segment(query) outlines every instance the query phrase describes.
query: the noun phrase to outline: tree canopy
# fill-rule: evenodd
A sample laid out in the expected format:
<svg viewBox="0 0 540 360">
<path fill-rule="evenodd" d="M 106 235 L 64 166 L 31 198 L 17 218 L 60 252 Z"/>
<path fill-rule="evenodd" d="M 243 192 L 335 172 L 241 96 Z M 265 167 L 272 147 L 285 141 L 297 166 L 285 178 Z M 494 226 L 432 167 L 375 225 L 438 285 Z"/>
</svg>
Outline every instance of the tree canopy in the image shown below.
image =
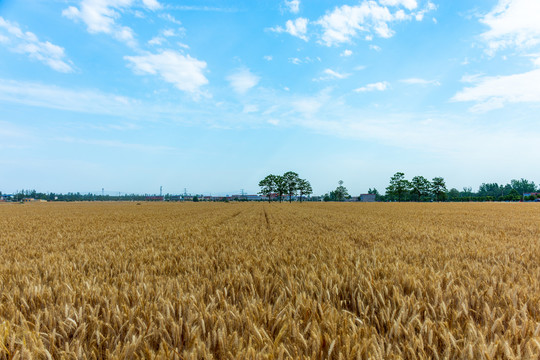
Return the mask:
<svg viewBox="0 0 540 360">
<path fill-rule="evenodd" d="M 271 201 L 274 194 L 277 194 L 280 202 L 282 201 L 284 195 L 288 195 L 290 203 L 299 191 L 301 202 L 304 195 L 310 195 L 313 191 L 310 183 L 305 179 L 301 179 L 297 173 L 292 171 L 288 171 L 282 175 L 275 175 L 271 174 L 267 176 L 259 182 L 259 186 L 261 189 L 258 193 L 267 197 L 269 202 Z"/>
</svg>

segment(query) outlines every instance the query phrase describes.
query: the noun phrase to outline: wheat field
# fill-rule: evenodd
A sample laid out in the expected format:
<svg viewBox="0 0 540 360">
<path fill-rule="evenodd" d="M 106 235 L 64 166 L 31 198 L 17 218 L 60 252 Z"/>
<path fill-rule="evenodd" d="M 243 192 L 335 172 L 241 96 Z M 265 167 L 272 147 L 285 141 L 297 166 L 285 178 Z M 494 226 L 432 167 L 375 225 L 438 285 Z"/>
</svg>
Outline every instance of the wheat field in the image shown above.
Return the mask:
<svg viewBox="0 0 540 360">
<path fill-rule="evenodd" d="M 0 212 L 0 359 L 287 359 L 537 359 L 540 355 L 540 209 L 537 204 L 381 204 L 169 203 L 48 203 L 44 204 L 2 204 Z"/>
</svg>

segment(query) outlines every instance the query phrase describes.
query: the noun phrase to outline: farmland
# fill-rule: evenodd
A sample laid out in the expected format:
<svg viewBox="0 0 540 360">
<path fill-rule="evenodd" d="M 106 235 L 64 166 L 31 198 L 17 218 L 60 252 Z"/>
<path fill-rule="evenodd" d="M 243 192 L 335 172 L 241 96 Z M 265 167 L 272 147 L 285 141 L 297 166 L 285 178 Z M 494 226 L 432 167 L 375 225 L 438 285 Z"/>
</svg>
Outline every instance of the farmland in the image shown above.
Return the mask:
<svg viewBox="0 0 540 360">
<path fill-rule="evenodd" d="M 295 358 L 318 359 L 467 358 L 472 359 L 515 358 L 538 358 L 540 351 L 540 211 L 537 204 L 401 204 L 307 203 L 301 204 L 227 203 L 47 203 L 43 204 L 0 204 L 0 359 L 23 358 L 171 358 L 178 359 Z"/>
</svg>

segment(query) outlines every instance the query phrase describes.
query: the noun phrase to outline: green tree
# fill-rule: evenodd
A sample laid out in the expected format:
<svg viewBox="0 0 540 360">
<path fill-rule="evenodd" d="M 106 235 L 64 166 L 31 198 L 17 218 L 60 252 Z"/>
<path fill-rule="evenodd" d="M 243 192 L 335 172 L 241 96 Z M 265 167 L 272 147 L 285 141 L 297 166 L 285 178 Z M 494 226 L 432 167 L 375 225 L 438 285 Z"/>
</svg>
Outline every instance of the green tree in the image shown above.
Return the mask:
<svg viewBox="0 0 540 360">
<path fill-rule="evenodd" d="M 475 194 L 472 191 L 472 187 L 463 187 L 461 194 L 462 197 L 465 197 L 469 198 L 473 196 Z"/>
<path fill-rule="evenodd" d="M 431 187 L 431 183 L 425 177 L 421 176 L 417 176 L 413 177 L 410 183 L 410 191 L 417 201 L 422 201 L 424 197 L 425 197 L 430 194 L 429 193 Z"/>
<path fill-rule="evenodd" d="M 338 183 L 339 185 L 335 190 L 333 193 L 334 193 L 334 200 L 337 201 L 344 201 L 347 196 L 349 196 L 348 191 L 343 185 L 344 182 L 341 180 L 340 179 Z"/>
<path fill-rule="evenodd" d="M 283 196 L 283 195 L 287 193 L 288 187 L 287 189 L 287 184 L 283 176 L 277 175 L 276 176 L 276 191 L 278 194 L 279 198 L 279 202 L 282 202 Z"/>
<path fill-rule="evenodd" d="M 313 191 L 309 181 L 308 181 L 304 179 L 300 179 L 297 187 L 300 195 L 300 202 L 302 202 L 302 199 L 303 195 L 309 195 L 313 193 Z"/>
<path fill-rule="evenodd" d="M 520 195 L 524 195 L 522 194 L 527 193 L 535 192 L 536 188 L 536 186 L 534 182 L 530 182 L 527 180 L 523 178 L 519 179 L 521 180 L 512 179 L 510 183 L 511 187 L 517 191 Z"/>
<path fill-rule="evenodd" d="M 410 186 L 409 182 L 405 178 L 404 172 L 397 172 L 391 177 L 389 186 L 386 189 L 387 194 L 394 198 L 398 197 L 397 198 L 400 202 L 408 192 Z"/>
<path fill-rule="evenodd" d="M 269 203 L 271 200 L 271 194 L 277 191 L 277 178 L 279 178 L 275 175 L 271 174 L 267 176 L 264 179 L 259 182 L 259 187 L 261 187 L 261 192 L 260 190 L 259 194 L 269 197 L 268 198 Z"/>
<path fill-rule="evenodd" d="M 504 187 L 503 186 L 496 183 L 482 183 L 479 187 L 479 189 L 477 193 L 477 195 L 481 197 L 486 197 L 488 196 L 493 197 L 497 197 L 501 195 L 504 191 Z"/>
<path fill-rule="evenodd" d="M 455 188 L 453 188 L 449 190 L 448 195 L 450 201 L 455 201 L 459 200 L 460 196 L 460 191 Z"/>
<path fill-rule="evenodd" d="M 447 188 L 443 177 L 436 177 L 432 179 L 431 187 L 431 191 L 435 197 L 436 201 L 445 201 L 446 199 Z"/>
<path fill-rule="evenodd" d="M 292 171 L 287 171 L 283 176 L 283 177 L 285 184 L 286 193 L 289 197 L 289 202 L 292 202 L 292 198 L 296 193 L 298 189 L 298 184 L 300 180 L 299 175 L 296 173 Z"/>
<path fill-rule="evenodd" d="M 512 189 L 508 196 L 507 194 L 507 199 L 510 201 L 517 201 L 521 200 L 522 194 L 519 193 L 516 189 Z"/>
</svg>

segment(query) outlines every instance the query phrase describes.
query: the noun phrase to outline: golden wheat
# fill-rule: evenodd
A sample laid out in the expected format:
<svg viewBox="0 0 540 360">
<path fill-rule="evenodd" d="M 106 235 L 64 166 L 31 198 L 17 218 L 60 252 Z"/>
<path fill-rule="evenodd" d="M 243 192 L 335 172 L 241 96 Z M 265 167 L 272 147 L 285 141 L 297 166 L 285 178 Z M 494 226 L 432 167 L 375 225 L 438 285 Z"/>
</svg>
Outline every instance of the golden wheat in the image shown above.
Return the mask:
<svg viewBox="0 0 540 360">
<path fill-rule="evenodd" d="M 540 355 L 540 211 L 535 204 L 292 204 L 124 203 L 1 204 L 0 210 L 0 359 L 57 359 L 150 358 L 185 359 L 283 359 L 287 358 L 330 359 L 537 359 Z"/>
</svg>

